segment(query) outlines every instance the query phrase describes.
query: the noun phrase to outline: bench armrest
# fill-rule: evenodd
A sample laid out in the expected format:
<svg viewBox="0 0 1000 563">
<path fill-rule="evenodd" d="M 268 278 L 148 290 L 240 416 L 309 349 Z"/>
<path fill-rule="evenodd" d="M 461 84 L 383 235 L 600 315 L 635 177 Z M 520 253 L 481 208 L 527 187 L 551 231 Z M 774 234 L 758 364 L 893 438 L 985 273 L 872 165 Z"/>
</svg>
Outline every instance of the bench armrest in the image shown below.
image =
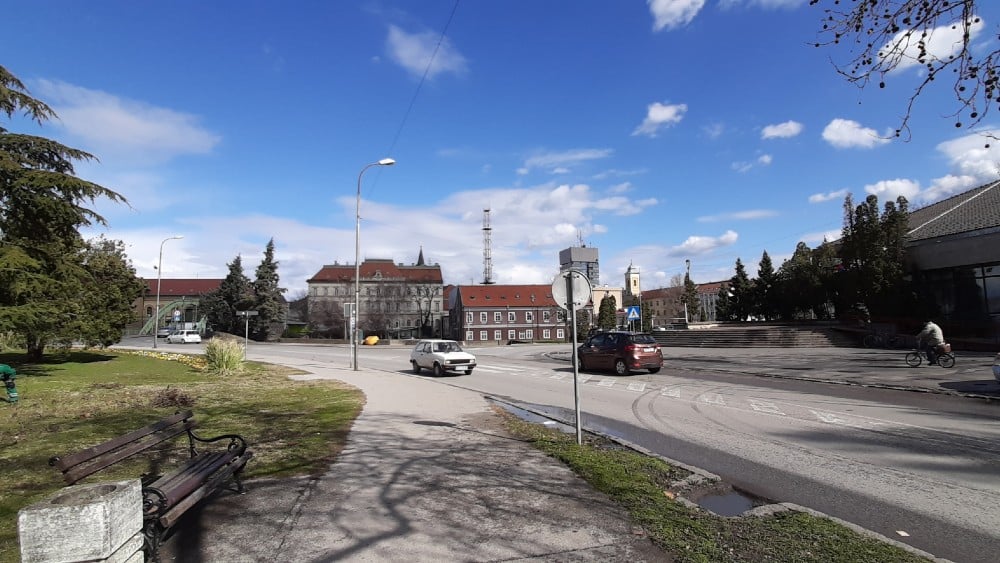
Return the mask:
<svg viewBox="0 0 1000 563">
<path fill-rule="evenodd" d="M 237 452 L 236 455 L 242 455 L 246 450 L 247 446 L 247 442 L 242 436 L 235 434 L 225 434 L 209 438 L 201 437 L 192 430 L 189 430 L 188 434 L 193 441 L 191 444 L 192 456 L 197 454 L 194 441 L 202 443 L 212 443 L 226 440 L 230 440 L 226 450 Z"/>
</svg>

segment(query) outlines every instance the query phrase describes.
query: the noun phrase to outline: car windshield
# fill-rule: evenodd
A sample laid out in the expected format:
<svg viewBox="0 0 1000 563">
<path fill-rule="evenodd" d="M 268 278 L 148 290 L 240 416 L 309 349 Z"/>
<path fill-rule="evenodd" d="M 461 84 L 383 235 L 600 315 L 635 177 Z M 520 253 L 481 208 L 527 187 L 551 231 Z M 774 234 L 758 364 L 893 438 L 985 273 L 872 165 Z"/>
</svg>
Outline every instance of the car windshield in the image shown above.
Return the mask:
<svg viewBox="0 0 1000 563">
<path fill-rule="evenodd" d="M 454 342 L 442 342 L 434 344 L 434 352 L 461 352 L 462 350 L 458 344 Z"/>
<path fill-rule="evenodd" d="M 653 336 L 646 334 L 638 334 L 632 336 L 632 341 L 637 344 L 656 344 L 656 340 Z"/>
</svg>

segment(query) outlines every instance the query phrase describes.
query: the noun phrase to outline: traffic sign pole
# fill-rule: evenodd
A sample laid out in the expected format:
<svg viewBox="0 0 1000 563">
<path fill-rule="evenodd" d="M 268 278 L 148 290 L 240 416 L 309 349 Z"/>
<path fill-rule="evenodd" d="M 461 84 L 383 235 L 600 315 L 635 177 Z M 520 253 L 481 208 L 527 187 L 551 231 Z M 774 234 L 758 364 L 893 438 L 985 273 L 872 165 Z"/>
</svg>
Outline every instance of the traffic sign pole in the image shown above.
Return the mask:
<svg viewBox="0 0 1000 563">
<path fill-rule="evenodd" d="M 569 270 L 556 275 L 552 285 L 552 296 L 558 305 L 569 312 L 570 326 L 572 337 L 572 348 L 571 352 L 573 369 L 573 379 L 576 440 L 578 445 L 582 445 L 582 430 L 579 385 L 579 370 L 577 354 L 578 341 L 577 336 L 576 310 L 585 306 L 592 299 L 592 290 L 589 280 L 580 271 Z"/>
</svg>

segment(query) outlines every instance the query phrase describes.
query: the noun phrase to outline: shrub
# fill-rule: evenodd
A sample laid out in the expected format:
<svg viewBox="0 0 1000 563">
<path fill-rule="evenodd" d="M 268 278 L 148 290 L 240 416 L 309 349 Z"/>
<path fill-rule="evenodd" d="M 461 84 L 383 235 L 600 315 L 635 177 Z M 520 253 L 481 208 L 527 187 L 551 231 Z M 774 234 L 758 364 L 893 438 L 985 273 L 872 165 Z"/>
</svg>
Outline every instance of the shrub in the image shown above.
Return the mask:
<svg viewBox="0 0 1000 563">
<path fill-rule="evenodd" d="M 243 365 L 244 351 L 243 344 L 234 340 L 212 338 L 205 346 L 205 356 L 207 364 L 207 370 L 222 375 L 226 375 L 236 373 L 242 371 Z"/>
<path fill-rule="evenodd" d="M 191 407 L 194 403 L 194 398 L 183 391 L 175 387 L 169 387 L 159 391 L 155 394 L 150 403 L 154 407 Z"/>
</svg>

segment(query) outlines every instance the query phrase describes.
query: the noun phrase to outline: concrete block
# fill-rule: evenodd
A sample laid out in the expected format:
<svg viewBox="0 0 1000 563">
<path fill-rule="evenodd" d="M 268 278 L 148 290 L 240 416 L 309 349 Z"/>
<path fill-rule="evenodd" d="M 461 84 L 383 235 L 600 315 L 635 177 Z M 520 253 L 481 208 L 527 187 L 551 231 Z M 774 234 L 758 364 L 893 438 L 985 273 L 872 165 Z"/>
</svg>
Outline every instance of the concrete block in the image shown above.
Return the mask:
<svg viewBox="0 0 1000 563">
<path fill-rule="evenodd" d="M 100 561 L 108 559 L 140 532 L 143 525 L 141 485 L 139 479 L 71 486 L 62 489 L 47 499 L 20 510 L 18 514 L 18 529 L 22 563 L 73 563 L 85 561 Z"/>
</svg>

